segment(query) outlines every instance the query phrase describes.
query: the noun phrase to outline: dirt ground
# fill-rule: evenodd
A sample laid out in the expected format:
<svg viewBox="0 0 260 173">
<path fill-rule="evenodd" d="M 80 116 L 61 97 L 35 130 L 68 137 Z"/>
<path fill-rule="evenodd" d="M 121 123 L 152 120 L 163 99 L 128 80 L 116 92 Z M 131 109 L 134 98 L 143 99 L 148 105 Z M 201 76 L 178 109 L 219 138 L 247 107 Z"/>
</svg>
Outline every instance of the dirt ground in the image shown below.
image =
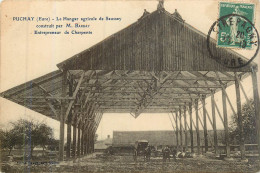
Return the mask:
<svg viewBox="0 0 260 173">
<path fill-rule="evenodd" d="M 52 161 L 54 162 L 32 162 L 31 166 L 20 162 L 15 162 L 2 164 L 2 172 L 135 172 L 133 173 L 142 172 L 184 172 L 247 172 L 258 172 L 260 168 L 259 162 L 258 162 L 253 159 L 249 159 L 248 162 L 242 162 L 237 159 L 230 161 L 219 160 L 203 156 L 194 158 L 179 158 L 175 161 L 172 159 L 166 163 L 162 161 L 162 158 L 151 158 L 150 162 L 144 162 L 142 157 L 138 157 L 138 162 L 134 162 L 133 157 L 129 155 L 122 156 L 118 156 L 104 155 L 100 153 L 96 153 L 91 155 L 83 157 L 79 159 L 75 160 L 60 162 Z"/>
</svg>

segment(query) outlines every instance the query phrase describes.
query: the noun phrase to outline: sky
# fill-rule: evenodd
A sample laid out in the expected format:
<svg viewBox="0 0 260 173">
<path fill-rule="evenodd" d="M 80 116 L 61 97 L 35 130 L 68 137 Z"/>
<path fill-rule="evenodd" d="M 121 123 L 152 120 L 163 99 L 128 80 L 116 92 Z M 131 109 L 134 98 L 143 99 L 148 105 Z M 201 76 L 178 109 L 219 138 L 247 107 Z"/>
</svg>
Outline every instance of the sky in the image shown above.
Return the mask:
<svg viewBox="0 0 260 173">
<path fill-rule="evenodd" d="M 58 69 L 56 65 L 61 62 L 86 49 L 118 31 L 137 21 L 142 15 L 145 9 L 150 12 L 156 11 L 158 1 L 59 1 L 28 1 L 22 0 L 18 1 L 10 0 L 1 2 L 1 34 L 0 93 L 13 87 L 41 76 Z M 37 35 L 33 34 L 36 29 L 37 21 L 29 22 L 13 21 L 13 17 L 48 17 L 52 18 L 61 17 L 105 17 L 105 16 L 122 18 L 122 21 L 102 21 L 88 22 L 93 35 Z M 129 114 L 111 114 L 104 114 L 97 131 L 100 139 L 104 139 L 108 135 L 112 136 L 113 130 L 172 130 L 171 122 L 168 114 L 142 114 L 136 119 Z M 186 22 L 204 33 L 207 33 L 211 25 L 218 17 L 218 1 L 208 1 L 204 0 L 198 1 L 169 1 L 165 0 L 164 6 L 167 11 L 173 13 L 176 8 Z M 0 97 L 0 125 L 6 128 L 10 127 L 9 122 L 14 121 L 20 118 L 33 118 L 47 123 L 54 128 L 55 137 L 59 137 L 59 123 L 47 117 L 4 99 Z M 250 76 L 242 82 L 248 96 L 252 98 L 252 88 Z M 236 110 L 234 85 L 226 89 Z M 222 111 L 221 100 L 221 93 L 217 93 L 215 97 L 221 112 Z M 217 114 L 217 128 L 222 129 L 223 127 Z M 243 51 L 237 51 L 246 56 L 250 56 L 253 52 Z M 206 99 L 208 113 L 211 113 L 210 100 Z M 256 10 L 256 18 L 259 18 L 259 4 Z M 241 92 L 242 104 L 246 100 Z M 56 24 L 64 24 L 67 22 L 56 22 Z M 230 106 L 228 106 L 229 116 L 231 113 Z M 259 56 L 253 61 L 259 62 Z M 258 22 L 256 24 L 257 29 L 260 28 Z M 260 76 L 258 72 L 258 82 Z M 62 31 L 66 31 L 63 27 Z"/>
</svg>

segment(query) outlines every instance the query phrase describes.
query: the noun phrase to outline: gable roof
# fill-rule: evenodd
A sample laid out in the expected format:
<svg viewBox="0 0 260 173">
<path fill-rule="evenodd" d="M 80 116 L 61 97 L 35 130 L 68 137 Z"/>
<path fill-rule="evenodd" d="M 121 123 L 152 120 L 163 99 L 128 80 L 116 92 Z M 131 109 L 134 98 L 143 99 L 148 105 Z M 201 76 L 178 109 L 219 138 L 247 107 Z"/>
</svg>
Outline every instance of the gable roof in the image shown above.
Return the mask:
<svg viewBox="0 0 260 173">
<path fill-rule="evenodd" d="M 257 65 L 252 63 L 242 68 L 227 68 L 210 57 L 206 43 L 206 35 L 184 22 L 184 21 L 178 12 L 171 14 L 163 9 L 150 13 L 146 11 L 137 22 L 114 34 L 101 42 L 63 62 L 57 65 L 60 69 L 10 89 L 2 93 L 1 96 L 25 107 L 55 119 L 59 121 L 61 99 L 75 100 L 79 97 L 86 100 L 84 109 L 94 112 L 108 112 L 131 113 L 135 117 L 144 112 L 170 112 L 178 110 L 183 106 L 194 103 L 194 99 L 199 99 L 209 96 L 214 92 L 220 91 L 223 86 L 229 86 L 233 84 L 235 80 L 235 70 L 237 77 L 243 79 L 249 75 L 252 67 Z M 72 97 L 61 98 L 62 86 L 62 73 L 68 69 L 68 80 L 74 84 L 70 87 L 77 95 Z M 246 58 L 233 51 L 221 48 L 216 48 L 215 40 L 211 39 L 210 43 L 212 47 L 219 51 L 219 55 L 231 59 L 234 57 L 241 57 L 244 61 Z M 70 92 L 68 84 L 65 89 Z"/>
<path fill-rule="evenodd" d="M 185 22 L 177 11 L 171 14 L 163 9 L 150 13 L 145 11 L 142 17 L 136 22 L 122 30 L 112 35 L 104 40 L 72 57 L 56 65 L 61 69 L 76 70 L 118 70 L 163 71 L 247 71 L 251 71 L 250 66 L 257 66 L 253 63 L 245 67 L 237 69 L 232 68 L 228 68 L 214 60 L 210 55 L 207 48 L 207 35 L 201 32 Z M 241 58 L 244 62 L 248 61 L 245 57 L 229 49 L 221 48 L 216 48 L 216 41 L 211 39 L 210 43 L 213 53 L 217 51 L 221 59 L 225 59 L 229 62 L 235 58 Z"/>
</svg>

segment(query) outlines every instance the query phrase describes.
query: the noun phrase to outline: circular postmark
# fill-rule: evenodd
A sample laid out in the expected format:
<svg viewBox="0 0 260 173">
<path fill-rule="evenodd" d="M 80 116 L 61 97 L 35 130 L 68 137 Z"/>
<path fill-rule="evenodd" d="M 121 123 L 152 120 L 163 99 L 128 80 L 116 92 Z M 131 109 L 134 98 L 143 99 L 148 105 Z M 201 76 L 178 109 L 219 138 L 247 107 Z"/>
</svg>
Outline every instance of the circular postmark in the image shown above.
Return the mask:
<svg viewBox="0 0 260 173">
<path fill-rule="evenodd" d="M 209 30 L 207 37 L 207 48 L 211 58 L 215 59 L 216 61 L 229 68 L 241 68 L 246 66 L 251 63 L 258 53 L 259 49 L 259 36 L 258 32 L 253 23 L 244 16 L 236 14 L 229 14 L 219 18 L 218 20 L 213 23 Z M 232 48 L 250 50 L 255 51 L 251 58 L 248 59 L 239 54 L 232 50 Z M 214 31 L 217 35 L 217 42 L 211 39 L 211 35 Z"/>
</svg>

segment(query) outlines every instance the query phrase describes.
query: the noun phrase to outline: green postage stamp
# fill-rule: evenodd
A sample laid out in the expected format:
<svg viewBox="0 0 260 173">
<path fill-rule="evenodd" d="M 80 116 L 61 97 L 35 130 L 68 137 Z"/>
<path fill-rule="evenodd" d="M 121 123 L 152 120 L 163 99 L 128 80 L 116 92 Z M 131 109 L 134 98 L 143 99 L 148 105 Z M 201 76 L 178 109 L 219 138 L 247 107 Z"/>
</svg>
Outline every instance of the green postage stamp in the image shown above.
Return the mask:
<svg viewBox="0 0 260 173">
<path fill-rule="evenodd" d="M 254 28 L 253 24 L 254 22 L 254 18 L 255 4 L 243 3 L 221 2 L 219 4 L 219 21 L 218 26 L 217 43 L 218 47 L 233 48 L 237 48 L 250 49 L 252 48 L 252 44 L 254 44 L 253 40 L 255 36 L 254 33 Z"/>
</svg>

